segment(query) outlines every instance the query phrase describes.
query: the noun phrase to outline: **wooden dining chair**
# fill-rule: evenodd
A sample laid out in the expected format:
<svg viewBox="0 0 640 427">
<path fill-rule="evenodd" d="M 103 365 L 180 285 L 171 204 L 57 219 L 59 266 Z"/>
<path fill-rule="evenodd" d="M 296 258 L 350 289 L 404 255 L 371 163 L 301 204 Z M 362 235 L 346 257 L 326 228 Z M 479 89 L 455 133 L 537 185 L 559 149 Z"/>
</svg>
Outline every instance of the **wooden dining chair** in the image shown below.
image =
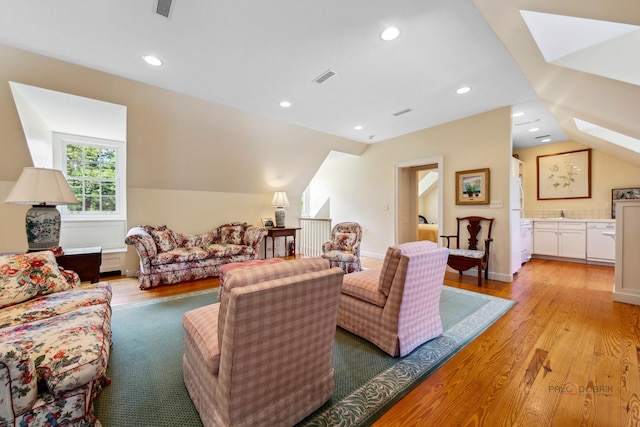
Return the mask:
<svg viewBox="0 0 640 427">
<path fill-rule="evenodd" d="M 490 245 L 493 240 L 491 236 L 493 222 L 495 218 L 488 218 L 477 216 L 469 216 L 465 217 L 457 217 L 457 231 L 456 235 L 444 235 L 439 237 L 446 239 L 446 245 L 449 250 L 449 254 L 447 264 L 461 275 L 464 271 L 477 267 L 478 286 L 482 286 L 482 273 L 483 269 L 485 280 L 488 280 L 488 271 L 490 251 Z M 479 245 L 480 241 L 481 231 L 483 227 L 487 227 L 483 245 Z M 463 233 L 465 228 L 468 234 L 467 246 L 460 241 L 466 236 L 461 236 L 461 228 Z M 455 239 L 455 248 L 450 247 L 451 239 Z"/>
</svg>

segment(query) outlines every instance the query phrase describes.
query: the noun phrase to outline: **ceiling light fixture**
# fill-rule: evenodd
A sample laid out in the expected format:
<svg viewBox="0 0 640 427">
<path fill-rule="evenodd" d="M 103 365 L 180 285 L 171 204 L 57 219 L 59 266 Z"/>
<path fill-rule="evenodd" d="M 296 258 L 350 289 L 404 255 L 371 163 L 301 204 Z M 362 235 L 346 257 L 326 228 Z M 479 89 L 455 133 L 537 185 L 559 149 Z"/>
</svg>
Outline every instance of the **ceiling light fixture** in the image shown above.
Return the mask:
<svg viewBox="0 0 640 427">
<path fill-rule="evenodd" d="M 457 94 L 465 94 L 469 92 L 470 92 L 471 88 L 470 86 L 465 86 L 458 88 L 456 91 Z"/>
<path fill-rule="evenodd" d="M 520 111 L 520 112 L 513 113 L 512 116 L 514 118 L 522 117 L 525 113 Z"/>
<path fill-rule="evenodd" d="M 546 143 L 551 141 L 551 138 L 544 138 L 546 139 L 543 139 L 540 141 Z"/>
<path fill-rule="evenodd" d="M 282 101 L 281 101 L 279 105 L 284 108 L 287 108 L 292 106 L 291 102 L 284 100 Z"/>
<path fill-rule="evenodd" d="M 380 38 L 385 41 L 392 41 L 399 37 L 400 31 L 397 27 L 388 27 L 380 34 Z"/>
<path fill-rule="evenodd" d="M 158 58 L 154 56 L 148 55 L 143 55 L 142 58 L 147 64 L 158 67 L 163 65 L 163 62 Z"/>
<path fill-rule="evenodd" d="M 363 126 L 362 125 L 358 125 L 353 128 L 356 130 L 363 130 Z"/>
<path fill-rule="evenodd" d="M 532 127 L 534 128 L 531 128 L 527 131 L 531 132 L 535 132 L 541 130 L 537 127 Z"/>
</svg>

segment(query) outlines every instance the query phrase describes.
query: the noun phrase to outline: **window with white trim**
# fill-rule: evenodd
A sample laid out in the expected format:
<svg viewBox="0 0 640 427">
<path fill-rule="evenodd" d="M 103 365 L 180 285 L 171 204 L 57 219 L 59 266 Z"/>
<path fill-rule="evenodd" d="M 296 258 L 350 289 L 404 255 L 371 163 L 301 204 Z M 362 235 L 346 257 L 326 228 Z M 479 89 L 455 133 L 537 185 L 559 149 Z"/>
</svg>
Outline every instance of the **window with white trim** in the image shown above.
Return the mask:
<svg viewBox="0 0 640 427">
<path fill-rule="evenodd" d="M 124 143 L 120 141 L 115 141 L 88 137 L 54 133 L 53 137 L 54 151 L 54 167 L 62 170 L 70 186 L 80 203 L 76 205 L 59 206 L 63 216 L 82 218 L 106 217 L 111 218 L 124 217 L 126 213 L 125 205 L 126 195 L 126 186 L 123 178 L 126 165 Z"/>
</svg>

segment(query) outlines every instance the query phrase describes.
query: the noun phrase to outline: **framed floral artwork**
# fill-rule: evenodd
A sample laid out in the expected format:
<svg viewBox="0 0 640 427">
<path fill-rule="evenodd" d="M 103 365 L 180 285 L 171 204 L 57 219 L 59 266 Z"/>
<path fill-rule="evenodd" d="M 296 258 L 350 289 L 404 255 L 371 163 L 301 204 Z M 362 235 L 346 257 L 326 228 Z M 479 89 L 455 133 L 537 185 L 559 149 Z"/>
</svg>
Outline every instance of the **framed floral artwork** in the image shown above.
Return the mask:
<svg viewBox="0 0 640 427">
<path fill-rule="evenodd" d="M 640 199 L 640 188 L 620 188 L 616 189 L 612 189 L 612 218 L 615 219 L 616 217 L 616 201 L 621 200 L 627 200 Z"/>
<path fill-rule="evenodd" d="M 456 172 L 456 205 L 467 205 L 490 204 L 490 172 L 489 168 L 478 169 Z"/>
<path fill-rule="evenodd" d="M 571 199 L 584 198 L 591 198 L 591 149 L 584 149 L 575 151 L 537 156 L 537 200 Z"/>
</svg>

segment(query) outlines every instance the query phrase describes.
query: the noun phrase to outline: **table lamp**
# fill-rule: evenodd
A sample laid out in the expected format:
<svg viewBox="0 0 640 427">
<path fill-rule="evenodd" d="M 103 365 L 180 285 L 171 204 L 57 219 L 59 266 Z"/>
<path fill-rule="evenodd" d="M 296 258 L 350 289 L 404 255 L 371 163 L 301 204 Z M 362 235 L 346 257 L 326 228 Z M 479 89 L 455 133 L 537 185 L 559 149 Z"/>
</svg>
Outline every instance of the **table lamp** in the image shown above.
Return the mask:
<svg viewBox="0 0 640 427">
<path fill-rule="evenodd" d="M 59 246 L 61 220 L 60 213 L 56 207 L 58 205 L 78 204 L 79 202 L 67 182 L 64 176 L 60 170 L 30 167 L 25 167 L 5 202 L 11 204 L 33 205 L 26 213 L 26 228 L 29 251 L 37 251 Z"/>
<path fill-rule="evenodd" d="M 275 192 L 271 205 L 272 207 L 276 207 L 275 213 L 275 217 L 276 223 L 275 227 L 281 228 L 285 228 L 285 212 L 284 207 L 289 207 L 289 202 L 287 196 L 285 192 Z"/>
</svg>

